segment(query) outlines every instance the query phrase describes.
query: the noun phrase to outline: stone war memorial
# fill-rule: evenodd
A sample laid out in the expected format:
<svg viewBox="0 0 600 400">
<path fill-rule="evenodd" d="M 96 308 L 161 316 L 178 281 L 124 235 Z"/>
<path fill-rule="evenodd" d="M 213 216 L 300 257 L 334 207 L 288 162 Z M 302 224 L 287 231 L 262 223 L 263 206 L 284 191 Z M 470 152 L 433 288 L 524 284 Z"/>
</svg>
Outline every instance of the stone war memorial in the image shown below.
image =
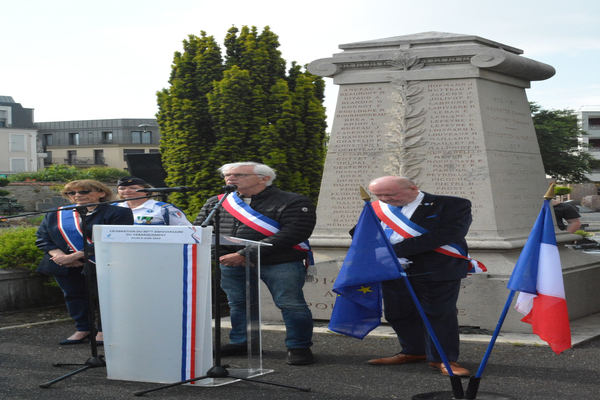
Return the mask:
<svg viewBox="0 0 600 400">
<path fill-rule="evenodd" d="M 332 286 L 351 242 L 348 231 L 355 225 L 364 204 L 360 197 L 359 186 L 366 188 L 372 179 L 385 175 L 401 175 L 413 179 L 422 191 L 468 198 L 472 201 L 473 222 L 467 237 L 471 257 L 487 265 L 488 274 L 477 274 L 464 279 L 459 301 L 459 324 L 491 330 L 495 328 L 509 293 L 506 284 L 540 210 L 549 184 L 546 178 L 525 90 L 531 82 L 549 79 L 556 73 L 553 67 L 522 56 L 523 50 L 477 36 L 439 32 L 426 32 L 415 34 L 339 45 L 341 53 L 314 61 L 307 66 L 311 73 L 332 79 L 339 89 L 317 210 L 317 226 L 311 238 L 318 273 L 316 282 L 306 284 L 305 293 L 315 320 L 328 320 L 335 300 Z M 579 236 L 557 232 L 569 314 L 572 321 L 600 311 L 600 296 L 595 287 L 600 280 L 600 258 L 563 247 L 565 242 L 576 240 Z M 523 316 L 512 309 L 503 325 L 502 332 L 526 333 L 531 331 L 530 325 L 519 321 Z M 264 296 L 264 320 L 280 319 L 277 311 Z"/>
</svg>

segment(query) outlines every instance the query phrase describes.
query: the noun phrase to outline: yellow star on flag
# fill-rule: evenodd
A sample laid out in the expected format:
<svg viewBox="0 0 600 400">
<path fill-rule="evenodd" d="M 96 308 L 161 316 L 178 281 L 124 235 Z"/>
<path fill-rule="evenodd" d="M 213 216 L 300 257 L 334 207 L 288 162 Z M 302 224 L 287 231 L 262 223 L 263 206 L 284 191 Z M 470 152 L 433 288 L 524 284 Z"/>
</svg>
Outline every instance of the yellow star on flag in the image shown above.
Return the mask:
<svg viewBox="0 0 600 400">
<path fill-rule="evenodd" d="M 368 287 L 361 286 L 361 288 L 356 291 L 360 291 L 364 293 L 362 294 L 366 294 L 368 292 L 372 292 L 372 290 Z"/>
</svg>

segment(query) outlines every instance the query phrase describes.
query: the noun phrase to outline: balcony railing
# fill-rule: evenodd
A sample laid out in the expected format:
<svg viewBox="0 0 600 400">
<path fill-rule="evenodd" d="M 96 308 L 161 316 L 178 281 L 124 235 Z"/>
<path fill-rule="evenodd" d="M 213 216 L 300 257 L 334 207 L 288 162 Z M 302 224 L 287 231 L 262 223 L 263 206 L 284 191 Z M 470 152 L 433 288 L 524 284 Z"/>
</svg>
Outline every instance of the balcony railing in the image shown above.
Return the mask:
<svg viewBox="0 0 600 400">
<path fill-rule="evenodd" d="M 53 138 L 51 143 L 43 143 L 44 148 L 52 147 L 57 146 L 67 146 L 71 147 L 84 146 L 97 146 L 101 147 L 105 145 L 118 144 L 130 144 L 153 145 L 159 145 L 159 138 L 154 138 L 154 137 L 150 140 L 133 140 L 129 138 L 108 139 L 86 138 L 80 138 L 76 141 L 74 141 L 70 138 L 57 138 Z"/>
<path fill-rule="evenodd" d="M 72 157 L 70 158 L 51 158 L 53 159 L 45 158 L 44 161 L 44 165 L 59 164 L 79 166 L 85 166 L 106 165 L 104 157 Z"/>
</svg>

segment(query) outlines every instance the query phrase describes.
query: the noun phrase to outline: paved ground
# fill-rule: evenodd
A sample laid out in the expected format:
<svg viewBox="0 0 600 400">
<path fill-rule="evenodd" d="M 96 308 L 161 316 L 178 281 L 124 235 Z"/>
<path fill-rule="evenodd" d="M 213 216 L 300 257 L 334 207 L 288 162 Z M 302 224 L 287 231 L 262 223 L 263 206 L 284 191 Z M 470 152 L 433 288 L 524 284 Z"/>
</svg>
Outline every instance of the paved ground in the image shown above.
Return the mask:
<svg viewBox="0 0 600 400">
<path fill-rule="evenodd" d="M 316 330 L 314 350 L 318 362 L 312 366 L 294 367 L 285 364 L 284 334 L 280 326 L 265 326 L 263 333 L 264 353 L 263 366 L 275 371 L 258 379 L 299 387 L 310 387 L 310 392 L 256 383 L 238 382 L 220 387 L 202 388 L 185 385 L 149 393 L 142 397 L 150 399 L 299 399 L 410 399 L 418 395 L 436 392 L 452 392 L 449 379 L 428 368 L 425 363 L 400 366 L 372 366 L 365 363 L 368 358 L 391 355 L 397 352 L 397 343 L 384 326 L 362 341 L 330 333 L 323 327 Z M 57 383 L 47 389 L 40 389 L 39 385 L 68 374 L 77 367 L 53 367 L 54 362 L 84 363 L 91 355 L 90 345 L 72 346 L 58 346 L 57 342 L 72 333 L 73 323 L 64 319 L 64 309 L 52 309 L 0 314 L 0 400 L 41 399 L 79 400 L 88 399 L 122 399 L 135 397 L 133 392 L 158 387 L 156 383 L 132 382 L 106 379 L 106 368 L 92 368 Z M 524 344 L 540 342 L 528 334 L 521 337 L 504 337 L 495 347 L 482 379 L 478 398 L 513 398 L 537 400 L 560 399 L 597 399 L 600 395 L 600 338 L 599 315 L 574 325 L 574 336 L 578 337 L 576 346 L 557 356 L 546 346 Z M 463 335 L 461 364 L 475 372 L 486 349 L 489 337 L 482 335 Z M 243 358 L 225 358 L 222 363 L 229 363 L 232 368 L 243 367 Z M 228 330 L 224 321 L 224 334 Z M 468 380 L 462 379 L 465 388 Z M 500 395 L 491 397 L 492 392 Z"/>
</svg>

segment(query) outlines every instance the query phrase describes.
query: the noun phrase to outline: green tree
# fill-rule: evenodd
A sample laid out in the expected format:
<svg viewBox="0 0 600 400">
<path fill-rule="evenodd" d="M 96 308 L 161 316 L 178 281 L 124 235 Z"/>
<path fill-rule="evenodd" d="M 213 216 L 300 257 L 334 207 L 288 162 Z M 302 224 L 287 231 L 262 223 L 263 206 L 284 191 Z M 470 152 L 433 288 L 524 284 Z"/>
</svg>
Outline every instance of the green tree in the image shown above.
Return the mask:
<svg viewBox="0 0 600 400">
<path fill-rule="evenodd" d="M 172 186 L 191 186 L 210 187 L 217 184 L 214 174 L 215 165 L 210 156 L 210 151 L 216 141 L 212 118 L 208 111 L 208 101 L 206 96 L 213 88 L 213 82 L 221 80 L 223 75 L 223 62 L 220 48 L 213 37 L 202 31 L 200 37 L 189 35 L 188 39 L 183 41 L 184 52 L 175 52 L 170 79 L 170 87 L 157 93 L 158 109 L 157 119 L 161 132 L 161 142 L 160 146 L 161 158 L 167 174 L 166 183 Z M 186 209 L 194 199 L 182 194 L 173 194 L 170 200 Z M 203 189 L 196 197 L 207 197 L 211 192 Z"/>
<path fill-rule="evenodd" d="M 579 142 L 579 138 L 586 133 L 579 128 L 577 117 L 573 110 L 566 109 L 562 110 L 544 110 L 537 104 L 531 101 L 530 105 L 533 121 L 539 144 L 543 163 L 546 174 L 562 182 L 578 183 L 588 181 L 585 174 L 591 172 L 591 164 L 594 160 L 593 156 L 585 150 Z"/>
<path fill-rule="evenodd" d="M 324 81 L 302 69 L 294 62 L 286 74 L 286 62 L 280 55 L 278 38 L 267 25 L 260 34 L 256 28 L 244 26 L 239 30 L 234 27 L 229 29 L 224 41 L 224 60 L 214 38 L 201 31 L 201 37 L 190 35 L 184 43 L 184 51 L 175 53 L 169 88 L 158 92 L 159 112 L 157 116 L 162 138 L 160 147 L 169 185 L 185 185 L 213 188 L 204 189 L 197 193 L 179 194 L 170 199 L 186 210 L 189 215 L 194 215 L 211 195 L 216 194 L 223 181 L 216 173 L 217 168 L 224 163 L 240 161 L 258 161 L 272 166 L 278 173 L 277 186 L 282 189 L 302 193 L 317 201 L 325 155 L 326 131 L 324 100 Z"/>
</svg>

